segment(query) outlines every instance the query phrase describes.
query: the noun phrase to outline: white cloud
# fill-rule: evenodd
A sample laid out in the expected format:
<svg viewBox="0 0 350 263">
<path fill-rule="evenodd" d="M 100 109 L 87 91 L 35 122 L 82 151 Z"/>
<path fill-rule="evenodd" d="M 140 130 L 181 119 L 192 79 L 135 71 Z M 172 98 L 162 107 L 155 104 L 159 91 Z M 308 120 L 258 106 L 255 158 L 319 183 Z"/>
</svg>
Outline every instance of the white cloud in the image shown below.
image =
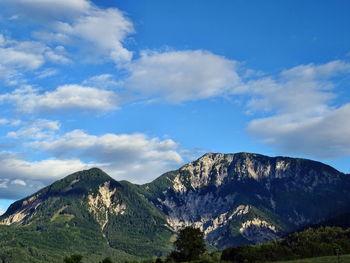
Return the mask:
<svg viewBox="0 0 350 263">
<path fill-rule="evenodd" d="M 278 78 L 267 77 L 249 81 L 242 85 L 236 87 L 233 91 L 234 94 L 245 94 L 251 97 L 248 103 L 248 110 L 251 112 L 258 112 L 260 111 L 271 112 L 275 111 L 279 113 L 303 116 L 308 116 L 317 114 L 321 114 L 328 111 L 328 105 L 336 95 L 333 93 L 334 85 L 333 78 L 343 74 L 350 73 L 350 64 L 342 61 L 333 61 L 328 63 L 320 65 L 311 64 L 298 66 L 291 69 L 282 71 Z"/>
<path fill-rule="evenodd" d="M 33 121 L 32 121 L 23 125 L 23 127 L 16 131 L 12 131 L 7 133 L 7 137 L 9 138 L 16 139 L 37 139 L 51 137 L 54 133 L 56 131 L 60 129 L 60 123 L 57 121 L 53 121 L 42 119 L 38 119 Z"/>
<path fill-rule="evenodd" d="M 112 74 L 100 74 L 102 75 L 97 75 L 90 78 L 84 81 L 83 80 L 83 85 L 93 86 L 96 87 L 105 89 L 109 88 L 113 88 L 116 89 L 116 88 L 121 86 L 122 85 L 121 81 L 117 81 Z"/>
<path fill-rule="evenodd" d="M 2 118 L 1 120 L 0 118 L 0 125 L 6 125 L 10 122 L 8 121 L 10 120 Z"/>
<path fill-rule="evenodd" d="M 21 121 L 20 120 L 12 119 L 1 118 L 0 121 L 0 125 L 13 126 L 17 126 L 21 124 Z"/>
<path fill-rule="evenodd" d="M 29 86 L 23 87 L 10 93 L 0 95 L 0 102 L 4 103 L 9 102 L 14 104 L 17 106 L 17 110 L 24 113 L 33 113 L 37 112 L 42 113 L 62 111 L 69 111 L 76 110 L 92 112 L 104 112 L 117 109 L 119 97 L 114 92 L 106 90 L 76 85 L 63 85 L 52 91 L 47 91 L 41 94 L 36 90 Z"/>
<path fill-rule="evenodd" d="M 77 171 L 91 168 L 97 165 L 104 165 L 102 164 L 92 164 L 84 163 L 79 160 L 75 159 L 65 159 L 61 160 L 55 159 L 50 159 L 32 162 L 24 160 L 19 154 L 8 152 L 0 152 L 0 168 L 1 174 L 6 175 L 6 177 L 10 179 L 29 180 L 43 180 L 52 181 Z"/>
<path fill-rule="evenodd" d="M 158 138 L 149 138 L 143 134 L 106 134 L 99 136 L 90 135 L 80 130 L 74 130 L 59 138 L 40 140 L 27 144 L 30 146 L 43 151 L 49 152 L 58 158 L 69 158 L 78 156 L 83 159 L 91 160 L 95 162 L 104 163 L 106 171 L 116 178 L 129 180 L 135 182 L 147 182 L 168 170 L 176 167 L 183 162 L 182 158 L 176 150 L 178 146 L 172 139 L 162 140 Z"/>
<path fill-rule="evenodd" d="M 79 53 L 83 51 L 84 58 L 94 60 L 101 58 L 107 58 L 119 65 L 130 61 L 132 57 L 132 52 L 125 48 L 123 43 L 128 36 L 134 32 L 134 28 L 132 22 L 119 10 L 115 8 L 102 9 L 94 5 L 89 1 L 81 0 L 68 1 L 68 0 L 57 1 L 49 0 L 37 0 L 33 1 L 25 0 L 14 0 L 3 3 L 9 6 L 19 15 L 18 19 L 24 19 L 36 22 L 39 26 L 39 30 L 32 33 L 35 37 L 46 43 L 60 43 L 65 46 L 72 48 Z M 61 61 L 63 57 L 58 57 L 56 53 L 47 53 L 48 57 L 55 61 Z"/>
<path fill-rule="evenodd" d="M 58 70 L 56 69 L 50 68 L 46 68 L 48 69 L 45 69 L 41 71 L 36 74 L 38 79 L 44 79 L 58 74 Z"/>
<path fill-rule="evenodd" d="M 6 211 L 1 208 L 0 209 L 0 216 L 4 214 Z"/>
<path fill-rule="evenodd" d="M 22 198 L 37 191 L 46 185 L 65 176 L 80 170 L 89 169 L 96 166 L 103 168 L 103 164 L 95 163 L 85 163 L 77 159 L 63 159 L 65 160 L 49 159 L 31 162 L 24 160 L 19 154 L 8 152 L 0 152 L 0 174 L 4 175 L 0 180 L 0 198 L 9 199 L 17 199 Z"/>
<path fill-rule="evenodd" d="M 128 36 L 134 32 L 133 23 L 119 10 L 115 8 L 99 8 L 90 1 L 84 0 L 62 0 L 58 1 L 50 0 L 21 0 L 1 1 L 0 2 L 5 10 L 11 12 L 11 19 L 21 21 L 34 23 L 36 28 L 32 35 L 48 46 L 52 46 L 53 50 L 50 50 L 45 53 L 46 58 L 57 63 L 65 63 L 70 62 L 66 57 L 61 55 L 54 51 L 54 44 L 58 42 L 74 52 L 69 55 L 74 57 L 77 53 L 82 55 L 78 58 L 93 61 L 104 59 L 108 59 L 120 65 L 130 61 L 132 57 L 133 53 L 124 47 L 124 43 Z M 34 60 L 28 60 L 32 62 L 33 66 L 37 66 Z M 0 45 L 3 42 L 0 36 Z M 14 54 L 18 57 L 21 54 Z"/>
<path fill-rule="evenodd" d="M 8 189 L 8 185 L 9 179 L 0 179 L 0 188 L 6 189 L 7 187 Z"/>
<path fill-rule="evenodd" d="M 117 63 L 130 61 L 132 57 L 132 52 L 123 47 L 122 41 L 130 34 L 134 32 L 132 23 L 117 9 L 93 9 L 88 15 L 80 17 L 73 24 L 65 23 L 59 23 L 56 28 L 58 34 L 62 34 L 66 35 L 74 40 L 78 40 L 84 41 L 85 45 L 88 45 L 88 52 L 94 52 L 99 51 L 101 55 L 107 56 Z"/>
<path fill-rule="evenodd" d="M 311 64 L 298 66 L 282 72 L 278 79 L 266 78 L 251 81 L 233 91 L 251 96 L 248 106 L 249 111 L 255 113 L 259 111 L 265 111 L 269 116 L 253 120 L 249 123 L 248 130 L 251 134 L 260 139 L 265 143 L 272 146 L 283 153 L 313 156 L 325 158 L 330 157 L 337 157 L 343 155 L 350 155 L 349 147 L 350 129 L 349 123 L 350 115 L 350 105 L 333 106 L 332 102 L 336 96 L 337 79 L 342 78 L 350 73 L 350 64 L 343 61 L 333 61 L 328 63 L 320 65 Z"/>
<path fill-rule="evenodd" d="M 339 108 L 317 117 L 306 118 L 296 120 L 284 115 L 278 115 L 268 118 L 264 118 L 255 120 L 250 123 L 248 129 L 249 132 L 262 140 L 269 145 L 273 146 L 285 153 L 292 153 L 302 155 L 314 156 L 322 158 L 332 158 L 345 155 L 350 157 L 350 104 L 346 104 Z"/>
<path fill-rule="evenodd" d="M 350 71 L 350 64 L 347 62 L 339 60 L 335 60 L 324 64 L 317 65 L 313 64 L 303 65 L 297 66 L 291 69 L 283 71 L 280 75 L 285 79 L 300 79 L 309 80 L 324 79 L 328 79 L 337 75 Z"/>
<path fill-rule="evenodd" d="M 204 99 L 211 97 L 222 95 L 229 92 L 234 87 L 240 83 L 240 79 L 237 73 L 237 63 L 233 61 L 206 51 L 198 50 L 193 51 L 189 50 L 185 51 L 153 52 L 143 52 L 140 58 L 132 62 L 128 67 L 131 76 L 125 82 L 126 87 L 143 95 L 155 96 L 174 103 L 191 100 Z"/>
<path fill-rule="evenodd" d="M 58 1 L 52 0 L 13 0 L 9 1 L 6 1 L 6 5 L 13 9 L 16 14 L 15 18 L 18 19 L 19 16 L 23 16 L 30 19 L 38 19 L 42 20 L 49 21 L 53 19 L 58 19 L 71 18 L 77 15 L 86 13 L 91 7 L 91 2 L 84 0 L 62 0 Z"/>
<path fill-rule="evenodd" d="M 27 184 L 24 180 L 18 179 L 14 179 L 16 180 L 12 180 L 11 183 L 11 184 L 23 186 L 27 186 Z"/>
<path fill-rule="evenodd" d="M 40 153 L 52 154 L 54 158 L 32 161 L 26 160 L 22 154 L 4 151 L 0 152 L 0 174 L 4 175 L 0 180 L 0 198 L 11 199 L 17 199 L 23 197 L 36 191 L 48 184 L 65 176 L 77 171 L 98 167 L 104 170 L 118 180 L 127 180 L 138 183 L 143 183 L 148 182 L 157 177 L 161 174 L 171 169 L 176 168 L 183 163 L 182 156 L 177 152 L 178 144 L 169 139 L 161 140 L 158 138 L 149 138 L 143 134 L 106 134 L 99 136 L 90 135 L 80 130 L 74 130 L 62 136 L 55 134 L 50 137 L 43 137 L 39 138 L 35 141 L 27 142 L 27 146 L 40 151 Z"/>
<path fill-rule="evenodd" d="M 36 53 L 31 53 L 20 50 L 17 49 L 12 47 L 13 48 L 0 48 L 0 53 L 1 65 L 2 67 L 6 67 L 15 68 L 13 69 L 21 68 L 27 70 L 33 70 L 38 68 L 43 65 L 44 61 L 44 57 L 40 54 Z"/>
<path fill-rule="evenodd" d="M 17 85 L 19 80 L 24 73 L 37 70 L 43 66 L 47 62 L 51 62 L 61 64 L 65 64 L 71 62 L 65 56 L 60 49 L 53 49 L 42 43 L 35 41 L 18 41 L 6 38 L 2 35 L 0 35 L 0 77 L 6 80 L 10 84 Z"/>
</svg>

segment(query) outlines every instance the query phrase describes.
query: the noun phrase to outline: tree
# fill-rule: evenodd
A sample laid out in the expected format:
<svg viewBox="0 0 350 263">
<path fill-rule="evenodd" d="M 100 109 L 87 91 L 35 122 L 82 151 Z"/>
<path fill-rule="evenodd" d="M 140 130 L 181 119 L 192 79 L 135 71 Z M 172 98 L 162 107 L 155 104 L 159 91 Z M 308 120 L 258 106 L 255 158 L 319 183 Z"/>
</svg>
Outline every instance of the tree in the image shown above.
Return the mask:
<svg viewBox="0 0 350 263">
<path fill-rule="evenodd" d="M 200 229 L 191 227 L 187 227 L 179 231 L 178 239 L 174 243 L 176 250 L 171 253 L 169 257 L 173 258 L 177 262 L 190 261 L 199 259 L 199 258 L 206 250 L 206 245 L 204 239 L 204 233 Z"/>
<path fill-rule="evenodd" d="M 74 254 L 74 255 L 69 256 L 71 257 L 66 256 L 64 259 L 64 262 L 67 263 L 81 263 L 81 261 L 83 257 L 83 256 L 78 254 Z"/>
<path fill-rule="evenodd" d="M 112 258 L 107 257 L 101 262 L 104 263 L 113 263 L 111 259 Z"/>
</svg>

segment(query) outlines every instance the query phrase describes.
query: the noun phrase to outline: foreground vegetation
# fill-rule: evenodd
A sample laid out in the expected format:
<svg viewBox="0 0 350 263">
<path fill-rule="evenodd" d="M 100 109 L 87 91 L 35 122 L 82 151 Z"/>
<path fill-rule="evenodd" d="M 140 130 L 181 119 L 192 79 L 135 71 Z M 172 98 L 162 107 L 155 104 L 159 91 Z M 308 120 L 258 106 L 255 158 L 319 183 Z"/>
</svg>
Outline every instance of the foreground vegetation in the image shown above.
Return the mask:
<svg viewBox="0 0 350 263">
<path fill-rule="evenodd" d="M 91 262 L 102 263 L 115 263 L 119 262 L 130 263 L 176 263 L 181 262 L 204 263 L 214 263 L 218 262 L 229 263 L 261 263 L 265 262 L 286 263 L 350 263 L 350 243 L 350 228 L 345 229 L 338 227 L 326 227 L 310 228 L 303 231 L 294 233 L 282 239 L 256 245 L 248 245 L 229 248 L 211 253 L 207 252 L 204 240 L 204 235 L 199 229 L 188 227 L 180 231 L 177 239 L 174 243 L 175 250 L 170 253 L 166 258 L 155 258 L 147 260 L 139 261 L 135 258 L 126 259 L 125 255 L 118 254 L 105 254 L 98 247 L 90 248 L 101 252 L 99 258 L 93 255 L 87 253 L 66 255 L 64 259 L 57 260 L 59 256 L 57 251 L 52 251 L 48 254 L 44 253 L 39 258 L 39 254 L 43 251 L 31 247 L 27 247 L 25 242 L 21 243 L 22 248 L 17 248 L 3 247 L 0 254 L 0 263 L 7 263 L 27 262 L 38 263 L 46 262 L 83 263 Z M 24 250 L 28 250 L 31 257 L 25 256 Z M 8 232 L 7 243 L 11 238 L 11 232 Z M 9 257 L 9 255 L 16 255 L 16 257 Z M 23 258 L 19 262 L 17 258 Z M 12 238 L 13 242 L 17 242 Z M 339 254 L 339 258 L 335 255 Z M 56 259 L 53 255 L 57 255 Z"/>
<path fill-rule="evenodd" d="M 316 257 L 312 258 L 300 259 L 288 261 L 276 261 L 273 263 L 337 263 L 339 258 L 339 263 L 350 263 L 350 256 L 349 254 L 347 255 L 340 255 L 338 259 L 338 256 L 334 256 Z"/>
<path fill-rule="evenodd" d="M 202 253 L 198 253 L 197 246 L 201 243 L 201 239 L 193 235 L 194 241 L 185 243 L 186 249 L 182 249 L 177 246 L 177 250 L 171 253 L 167 258 L 163 259 L 164 263 L 179 262 L 206 263 L 224 262 L 245 263 L 261 263 L 265 262 L 286 263 L 337 263 L 338 261 L 344 263 L 350 263 L 350 255 L 344 255 L 350 253 L 350 228 L 346 229 L 338 227 L 321 227 L 317 228 L 310 228 L 303 231 L 294 233 L 282 239 L 257 245 L 249 245 L 224 249 L 224 250 L 211 253 L 205 253 L 205 250 L 201 250 Z M 193 251 L 192 257 L 183 257 L 175 256 L 184 252 L 181 251 L 186 251 L 187 255 Z M 142 261 L 144 263 L 160 263 L 162 259 Z M 179 243 L 179 238 L 175 243 L 175 245 Z"/>
<path fill-rule="evenodd" d="M 314 229 L 310 228 L 301 232 L 297 232 L 290 235 L 283 239 L 278 240 L 262 244 L 230 248 L 223 250 L 221 258 L 222 260 L 240 263 L 247 262 L 265 262 L 283 260 L 290 260 L 315 257 L 336 255 L 337 253 L 342 254 L 346 254 L 350 253 L 350 229 L 343 229 L 339 227 L 319 227 L 321 228 Z"/>
</svg>

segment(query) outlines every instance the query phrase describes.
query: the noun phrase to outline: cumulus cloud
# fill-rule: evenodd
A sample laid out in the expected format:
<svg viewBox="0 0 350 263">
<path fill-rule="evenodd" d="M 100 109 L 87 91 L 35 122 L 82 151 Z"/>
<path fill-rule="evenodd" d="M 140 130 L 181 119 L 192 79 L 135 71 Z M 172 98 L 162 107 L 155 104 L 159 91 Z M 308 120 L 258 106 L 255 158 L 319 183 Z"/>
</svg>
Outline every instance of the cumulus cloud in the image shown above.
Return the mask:
<svg viewBox="0 0 350 263">
<path fill-rule="evenodd" d="M 36 38 L 47 43 L 60 43 L 79 52 L 84 51 L 84 58 L 91 57 L 94 61 L 98 58 L 107 58 L 119 65 L 131 60 L 132 56 L 132 52 L 125 48 L 123 43 L 130 34 L 134 33 L 134 28 L 132 22 L 119 10 L 114 8 L 101 9 L 89 1 L 83 0 L 64 0 L 60 1 L 46 0 L 37 0 L 33 1 L 23 0 L 14 0 L 2 3 L 11 8 L 17 15 L 18 19 L 22 19 L 29 20 L 39 25 L 39 29 L 32 33 Z M 51 59 L 58 59 L 53 53 Z"/>
<path fill-rule="evenodd" d="M 60 49 L 52 48 L 42 43 L 35 41 L 18 41 L 11 39 L 6 38 L 2 35 L 0 35 L 0 77 L 4 79 L 11 84 L 11 80 L 20 78 L 23 73 L 36 70 L 40 68 L 47 62 L 49 62 L 61 64 L 65 64 L 71 61 L 63 55 Z"/>
<path fill-rule="evenodd" d="M 22 126 L 19 130 L 15 131 L 8 132 L 7 135 L 8 138 L 17 139 L 37 139 L 51 137 L 55 132 L 56 131 L 60 129 L 60 123 L 57 121 L 53 121 L 42 119 L 37 119 L 35 120 L 27 123 Z"/>
<path fill-rule="evenodd" d="M 35 53 L 31 53 L 21 50 L 20 50 L 15 47 L 10 47 L 12 48 L 0 48 L 0 52 L 1 66 L 4 67 L 17 68 L 21 68 L 27 70 L 33 70 L 39 68 L 44 62 L 44 58 L 41 54 Z"/>
<path fill-rule="evenodd" d="M 237 62 L 225 58 L 206 51 L 198 50 L 189 50 L 185 51 L 149 52 L 142 52 L 141 57 L 131 63 L 128 67 L 131 76 L 124 82 L 127 88 L 138 92 L 142 95 L 153 96 L 163 99 L 169 102 L 176 103 L 190 100 L 205 99 L 211 97 L 222 95 L 229 92 L 234 87 L 239 84 L 240 79 L 237 73 Z"/>
<path fill-rule="evenodd" d="M 78 45 L 83 44 L 79 41 L 83 41 L 85 46 L 89 52 L 100 52 L 96 55 L 103 55 L 108 57 L 117 63 L 130 61 L 132 57 L 132 52 L 123 47 L 122 41 L 130 34 L 133 33 L 133 25 L 118 9 L 94 9 L 89 12 L 89 14 L 81 17 L 71 24 L 69 23 L 58 22 L 55 27 L 56 34 L 60 39 L 62 35 L 67 37 L 65 41 L 72 44 L 75 40 Z"/>
<path fill-rule="evenodd" d="M 320 116 L 295 120 L 285 115 L 278 115 L 271 117 L 254 120 L 249 124 L 248 131 L 252 134 L 261 139 L 266 143 L 286 153 L 292 153 L 304 155 L 314 156 L 322 158 L 329 158 L 338 157 L 343 155 L 350 156 L 350 122 L 350 104 L 346 104 L 341 107 L 324 114 Z"/>
<path fill-rule="evenodd" d="M 48 21 L 55 19 L 71 18 L 77 15 L 86 13 L 91 6 L 90 2 L 85 0 L 62 0 L 58 1 L 48 0 L 13 0 L 9 1 L 6 1 L 6 5 L 12 9 L 14 13 L 18 16 L 23 16 L 30 19 L 38 19 Z"/>
<path fill-rule="evenodd" d="M 126 179 L 135 182 L 143 183 L 153 179 L 169 169 L 178 167 L 183 161 L 181 156 L 176 150 L 178 146 L 174 141 L 169 139 L 161 140 L 158 138 L 149 138 L 143 134 L 106 134 L 99 136 L 90 135 L 80 130 L 74 130 L 58 138 L 37 141 L 27 144 L 34 148 L 51 153 L 57 158 L 69 158 L 78 156 L 80 158 L 106 164 L 105 169 L 116 178 L 121 179 Z"/>
<path fill-rule="evenodd" d="M 235 94 L 245 94 L 251 97 L 248 103 L 248 110 L 253 113 L 261 111 L 270 112 L 275 111 L 279 113 L 303 116 L 308 116 L 316 114 L 321 114 L 328 111 L 328 105 L 336 95 L 333 93 L 334 85 L 333 78 L 345 73 L 350 73 L 350 64 L 343 61 L 334 61 L 320 65 L 311 64 L 298 66 L 291 69 L 282 71 L 277 78 L 269 77 L 259 78 L 245 83 L 237 87 L 233 90 Z"/>
<path fill-rule="evenodd" d="M 23 186 L 26 186 L 27 184 L 24 180 L 18 179 L 14 179 L 16 180 L 11 181 L 11 184 Z"/>
<path fill-rule="evenodd" d="M 324 158 L 345 155 L 350 155 L 349 146 L 350 128 L 349 124 L 350 110 L 349 104 L 338 106 L 331 105 L 336 96 L 335 91 L 337 79 L 347 76 L 350 72 L 350 64 L 343 61 L 333 61 L 322 65 L 301 65 L 282 72 L 278 79 L 266 78 L 251 81 L 236 89 L 235 93 L 245 94 L 252 97 L 248 103 L 248 110 L 253 113 L 264 110 L 268 117 L 258 118 L 251 121 L 248 126 L 248 130 L 251 134 L 260 139 L 265 143 L 284 153 L 305 155 Z"/>
<path fill-rule="evenodd" d="M 41 180 L 45 182 L 54 180 L 79 170 L 88 169 L 99 165 L 103 167 L 103 164 L 99 163 L 85 163 L 77 159 L 48 159 L 39 161 L 35 161 L 31 162 L 24 159 L 20 154 L 11 152 L 0 152 L 0 166 L 1 174 L 6 175 L 7 178 L 13 180 L 17 179 L 24 180 Z"/>
<path fill-rule="evenodd" d="M 0 172 L 3 176 L 0 180 L 0 199 L 18 199 L 33 193 L 46 185 L 67 175 L 77 171 L 87 169 L 98 166 L 103 168 L 103 164 L 95 163 L 85 163 L 77 159 L 66 159 L 62 160 L 54 159 L 50 159 L 32 162 L 24 160 L 21 155 L 10 152 L 0 152 Z"/>
<path fill-rule="evenodd" d="M 43 93 L 39 93 L 39 91 L 29 86 L 25 86 L 10 93 L 0 95 L 0 103 L 12 103 L 16 105 L 18 111 L 25 113 L 40 113 L 70 111 L 75 110 L 91 112 L 104 112 L 117 109 L 119 97 L 114 92 L 96 88 L 77 85 L 65 85 L 59 87 L 52 91 L 47 91 Z"/>
<path fill-rule="evenodd" d="M 50 183 L 74 172 L 87 169 L 94 167 L 98 167 L 104 170 L 118 180 L 127 180 L 137 183 L 142 183 L 149 182 L 168 170 L 179 167 L 183 162 L 181 155 L 177 152 L 178 144 L 172 140 L 168 139 L 150 138 L 143 134 L 106 134 L 99 136 L 91 135 L 79 130 L 74 130 L 61 136 L 54 134 L 50 137 L 44 137 L 32 136 L 31 140 L 27 141 L 26 146 L 36 150 L 45 155 L 53 156 L 54 157 L 36 161 L 30 161 L 26 160 L 24 155 L 18 153 L 3 151 L 0 152 L 0 172 L 3 176 L 0 179 L 0 199 L 18 199 L 30 194 Z"/>
</svg>

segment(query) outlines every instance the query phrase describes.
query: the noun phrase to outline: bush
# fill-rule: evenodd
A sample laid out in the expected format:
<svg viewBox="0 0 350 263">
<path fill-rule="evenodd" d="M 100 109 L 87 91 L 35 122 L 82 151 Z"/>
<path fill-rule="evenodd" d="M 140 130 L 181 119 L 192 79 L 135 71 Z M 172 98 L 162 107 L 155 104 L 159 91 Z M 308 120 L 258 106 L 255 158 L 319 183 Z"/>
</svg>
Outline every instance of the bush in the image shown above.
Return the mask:
<svg viewBox="0 0 350 263">
<path fill-rule="evenodd" d="M 66 256 L 64 259 L 64 262 L 67 263 L 81 263 L 81 261 L 83 257 L 83 256 L 78 254 L 74 254 L 74 255 L 69 256 L 71 257 Z"/>
</svg>

